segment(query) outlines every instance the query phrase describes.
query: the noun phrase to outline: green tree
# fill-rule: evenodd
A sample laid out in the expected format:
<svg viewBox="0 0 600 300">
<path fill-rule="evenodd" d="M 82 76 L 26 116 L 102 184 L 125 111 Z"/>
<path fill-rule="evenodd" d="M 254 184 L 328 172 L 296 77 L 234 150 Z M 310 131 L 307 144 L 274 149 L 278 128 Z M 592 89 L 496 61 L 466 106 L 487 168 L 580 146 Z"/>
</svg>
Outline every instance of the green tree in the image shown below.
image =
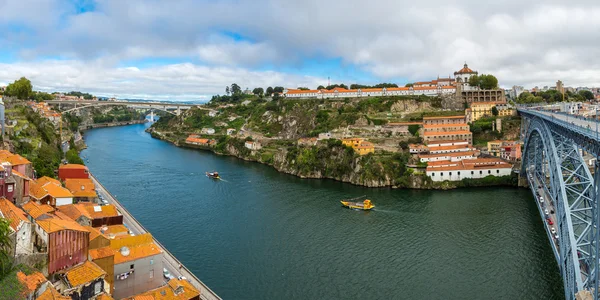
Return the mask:
<svg viewBox="0 0 600 300">
<path fill-rule="evenodd" d="M 483 74 L 478 76 L 474 75 L 470 77 L 468 82 L 470 86 L 478 87 L 485 90 L 494 89 L 498 88 L 498 81 L 496 77 L 492 75 L 488 74 L 489 75 Z"/>
<path fill-rule="evenodd" d="M 405 84 L 405 87 L 412 87 L 415 85 L 412 83 L 409 83 Z"/>
<path fill-rule="evenodd" d="M 305 87 L 299 87 L 296 89 L 301 90 L 309 90 L 309 88 Z"/>
<path fill-rule="evenodd" d="M 317 88 L 317 90 L 321 90 L 326 88 L 322 85 L 319 85 Z"/>
<path fill-rule="evenodd" d="M 80 158 L 78 153 L 76 149 L 74 148 L 72 148 L 67 151 L 66 156 L 67 161 L 72 164 L 84 164 L 83 160 Z"/>
<path fill-rule="evenodd" d="M 276 86 L 278 87 L 274 87 L 273 92 L 276 93 L 282 93 L 284 92 L 284 88 L 280 86 Z"/>
<path fill-rule="evenodd" d="M 228 86 L 227 85 L 225 89 L 226 95 L 229 95 L 230 93 L 230 87 Z"/>
<path fill-rule="evenodd" d="M 24 77 L 19 78 L 21 79 L 16 80 L 12 83 L 6 87 L 5 94 L 11 96 L 19 98 L 17 99 L 25 100 L 29 99 L 29 98 L 32 93 L 32 86 L 31 81 Z"/>
<path fill-rule="evenodd" d="M 268 87 L 266 90 L 266 95 L 270 97 L 273 93 L 273 89 L 272 87 Z"/>
<path fill-rule="evenodd" d="M 10 227 L 10 223 L 8 219 L 0 218 L 0 279 L 4 278 L 8 274 L 13 270 L 13 265 L 11 252 L 11 243 L 10 236 L 11 232 Z"/>
<path fill-rule="evenodd" d="M 242 93 L 241 87 L 235 83 L 234 82 L 231 86 L 230 91 L 232 95 L 238 95 Z"/>
<path fill-rule="evenodd" d="M 414 136 L 417 134 L 420 127 L 421 126 L 414 124 L 416 125 L 409 125 L 408 128 L 409 132 Z"/>
<path fill-rule="evenodd" d="M 261 87 L 257 88 L 254 88 L 253 90 L 253 94 L 258 96 L 262 96 L 264 93 L 264 92 L 263 88 L 259 88 Z"/>
<path fill-rule="evenodd" d="M 497 106 L 493 106 L 492 109 L 492 115 L 494 116 L 498 116 L 499 112 L 497 108 L 495 107 Z"/>
<path fill-rule="evenodd" d="M 587 90 L 582 90 L 577 93 L 580 95 L 585 99 L 590 100 L 594 99 L 594 95 L 591 91 Z"/>
<path fill-rule="evenodd" d="M 480 88 L 485 89 L 494 89 L 498 88 L 498 79 L 494 76 L 489 74 L 487 75 L 486 76 L 485 74 L 480 76 Z"/>
</svg>

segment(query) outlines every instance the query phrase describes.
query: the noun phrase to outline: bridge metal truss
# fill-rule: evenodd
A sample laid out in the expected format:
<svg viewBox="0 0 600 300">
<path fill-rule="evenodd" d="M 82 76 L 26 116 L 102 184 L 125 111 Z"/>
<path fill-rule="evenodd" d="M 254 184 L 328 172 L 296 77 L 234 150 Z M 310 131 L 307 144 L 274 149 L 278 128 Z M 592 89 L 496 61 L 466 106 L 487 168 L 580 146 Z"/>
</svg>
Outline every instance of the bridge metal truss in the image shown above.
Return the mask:
<svg viewBox="0 0 600 300">
<path fill-rule="evenodd" d="M 594 299 L 598 299 L 597 290 L 598 282 L 598 260 L 600 233 L 598 229 L 599 221 L 600 170 L 597 162 L 593 177 L 582 156 L 582 149 L 597 156 L 600 151 L 598 140 L 585 131 L 569 124 L 538 113 L 519 110 L 523 118 L 522 135 L 525 139 L 525 152 L 523 156 L 522 173 L 528 176 L 535 176 L 541 184 L 550 194 L 556 210 L 558 238 L 558 263 L 562 274 L 566 299 L 574 299 L 577 293 L 584 290 L 593 291 Z"/>
</svg>

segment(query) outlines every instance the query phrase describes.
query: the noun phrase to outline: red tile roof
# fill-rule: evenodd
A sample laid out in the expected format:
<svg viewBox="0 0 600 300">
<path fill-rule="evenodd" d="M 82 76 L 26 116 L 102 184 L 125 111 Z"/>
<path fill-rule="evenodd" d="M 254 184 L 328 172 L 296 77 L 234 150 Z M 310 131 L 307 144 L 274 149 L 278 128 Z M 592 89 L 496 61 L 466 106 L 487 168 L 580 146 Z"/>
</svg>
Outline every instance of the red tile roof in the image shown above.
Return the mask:
<svg viewBox="0 0 600 300">
<path fill-rule="evenodd" d="M 114 256 L 117 252 L 108 246 L 96 249 L 90 249 L 88 253 L 92 260 L 100 259 L 112 256 Z"/>
<path fill-rule="evenodd" d="M 478 152 L 476 151 L 465 151 L 463 152 L 444 153 L 438 154 L 420 154 L 419 157 L 422 158 L 426 158 L 445 157 L 451 157 L 468 156 L 472 156 Z"/>
<path fill-rule="evenodd" d="M 424 122 L 426 120 L 446 119 L 456 119 L 460 118 L 464 119 L 466 117 L 463 115 L 456 115 L 454 116 L 446 116 L 428 117 L 423 117 Z"/>
<path fill-rule="evenodd" d="M 466 130 L 460 130 L 458 131 L 439 132 L 426 132 L 422 135 L 427 136 L 431 136 L 448 135 L 459 135 L 472 134 L 470 131 Z M 434 142 L 433 140 L 432 142 Z"/>
<path fill-rule="evenodd" d="M 87 170 L 88 168 L 87 166 L 79 164 L 68 164 L 64 165 L 61 165 L 59 166 L 59 170 L 64 169 L 82 169 Z"/>
<path fill-rule="evenodd" d="M 72 287 L 76 287 L 84 284 L 92 282 L 99 278 L 102 278 L 107 273 L 94 263 L 89 261 L 85 261 L 85 262 L 65 271 L 64 272 L 64 276 L 67 280 L 68 284 Z"/>
<path fill-rule="evenodd" d="M 85 197 L 92 198 L 97 197 L 97 195 L 93 181 L 90 179 L 75 179 L 69 178 L 65 180 L 65 187 L 72 193 L 74 197 Z"/>
<path fill-rule="evenodd" d="M 61 219 L 57 217 L 52 216 L 52 217 L 41 220 L 37 220 L 36 222 L 45 232 L 50 233 L 56 232 L 64 230 L 69 230 L 85 232 L 90 232 L 86 229 L 80 225 L 76 222 L 72 220 Z"/>
<path fill-rule="evenodd" d="M 42 273 L 38 272 L 32 273 L 31 275 L 27 275 L 20 271 L 16 274 L 18 279 L 23 285 L 27 290 L 27 294 L 34 292 L 41 284 L 48 281 L 44 275 Z"/>
<path fill-rule="evenodd" d="M 10 201 L 5 198 L 0 198 L 0 215 L 10 221 L 10 227 L 15 231 L 19 230 L 19 225 L 23 223 L 30 223 L 25 212 L 17 207 Z"/>
<path fill-rule="evenodd" d="M 45 214 L 53 213 L 55 210 L 50 205 L 44 204 L 38 204 L 34 201 L 30 201 L 23 205 L 23 209 L 34 219 L 36 219 Z"/>
<path fill-rule="evenodd" d="M 475 73 L 474 71 L 467 67 L 469 66 L 465 63 L 463 68 L 460 70 L 454 73 L 456 74 L 460 74 Z"/>
</svg>

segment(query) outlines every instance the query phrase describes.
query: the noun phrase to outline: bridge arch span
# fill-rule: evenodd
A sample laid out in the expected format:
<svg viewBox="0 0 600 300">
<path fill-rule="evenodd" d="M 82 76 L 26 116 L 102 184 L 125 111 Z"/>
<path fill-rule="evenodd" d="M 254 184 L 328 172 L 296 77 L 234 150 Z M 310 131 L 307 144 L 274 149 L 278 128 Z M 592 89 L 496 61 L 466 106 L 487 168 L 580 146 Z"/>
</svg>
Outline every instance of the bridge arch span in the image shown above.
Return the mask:
<svg viewBox="0 0 600 300">
<path fill-rule="evenodd" d="M 540 203 L 541 209 L 551 202 L 556 210 L 556 224 L 558 239 L 548 232 L 553 248 L 562 275 L 566 299 L 574 299 L 577 293 L 584 290 L 590 290 L 597 286 L 598 252 L 597 235 L 598 213 L 596 199 L 598 199 L 594 176 L 592 176 L 581 154 L 582 146 L 562 131 L 555 128 L 549 121 L 537 116 L 529 116 L 524 120 L 523 125 L 526 129 L 524 150 L 521 173 L 526 175 L 534 195 L 538 193 L 551 196 L 544 204 Z M 540 215 L 546 214 L 540 210 Z"/>
<path fill-rule="evenodd" d="M 69 113 L 74 111 L 92 107 L 103 106 L 133 106 L 135 109 L 135 105 L 123 103 L 112 103 L 109 101 L 105 102 L 103 102 L 92 104 L 87 105 L 73 108 L 63 111 L 62 113 Z M 143 109 L 147 109 L 148 111 L 152 110 L 156 110 L 161 111 L 172 114 L 173 115 L 179 115 L 175 112 L 173 112 L 161 107 L 155 107 L 149 106 L 151 107 L 143 107 Z"/>
</svg>

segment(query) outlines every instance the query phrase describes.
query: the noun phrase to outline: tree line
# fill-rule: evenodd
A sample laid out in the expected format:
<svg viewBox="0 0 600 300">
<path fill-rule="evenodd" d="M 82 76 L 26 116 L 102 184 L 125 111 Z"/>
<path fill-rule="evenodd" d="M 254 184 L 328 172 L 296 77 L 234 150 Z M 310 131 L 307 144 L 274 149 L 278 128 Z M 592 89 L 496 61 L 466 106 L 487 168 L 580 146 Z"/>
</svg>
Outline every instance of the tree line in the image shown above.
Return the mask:
<svg viewBox="0 0 600 300">
<path fill-rule="evenodd" d="M 530 103 L 553 102 L 580 102 L 594 99 L 594 96 L 592 92 L 587 90 L 582 90 L 575 93 L 567 90 L 564 94 L 559 92 L 558 90 L 546 90 L 548 91 L 525 92 L 521 93 L 517 98 L 515 102 L 525 104 Z"/>
<path fill-rule="evenodd" d="M 53 100 L 55 97 L 54 93 L 50 93 L 39 91 L 33 91 L 33 87 L 31 81 L 25 77 L 21 77 L 20 79 L 16 80 L 12 83 L 8 84 L 3 93 L 3 95 L 14 97 L 18 99 L 25 100 L 33 100 L 38 102 L 42 101 Z M 72 91 L 64 95 L 82 97 L 89 100 L 94 96 L 88 93 L 84 93 L 77 91 Z"/>
</svg>

